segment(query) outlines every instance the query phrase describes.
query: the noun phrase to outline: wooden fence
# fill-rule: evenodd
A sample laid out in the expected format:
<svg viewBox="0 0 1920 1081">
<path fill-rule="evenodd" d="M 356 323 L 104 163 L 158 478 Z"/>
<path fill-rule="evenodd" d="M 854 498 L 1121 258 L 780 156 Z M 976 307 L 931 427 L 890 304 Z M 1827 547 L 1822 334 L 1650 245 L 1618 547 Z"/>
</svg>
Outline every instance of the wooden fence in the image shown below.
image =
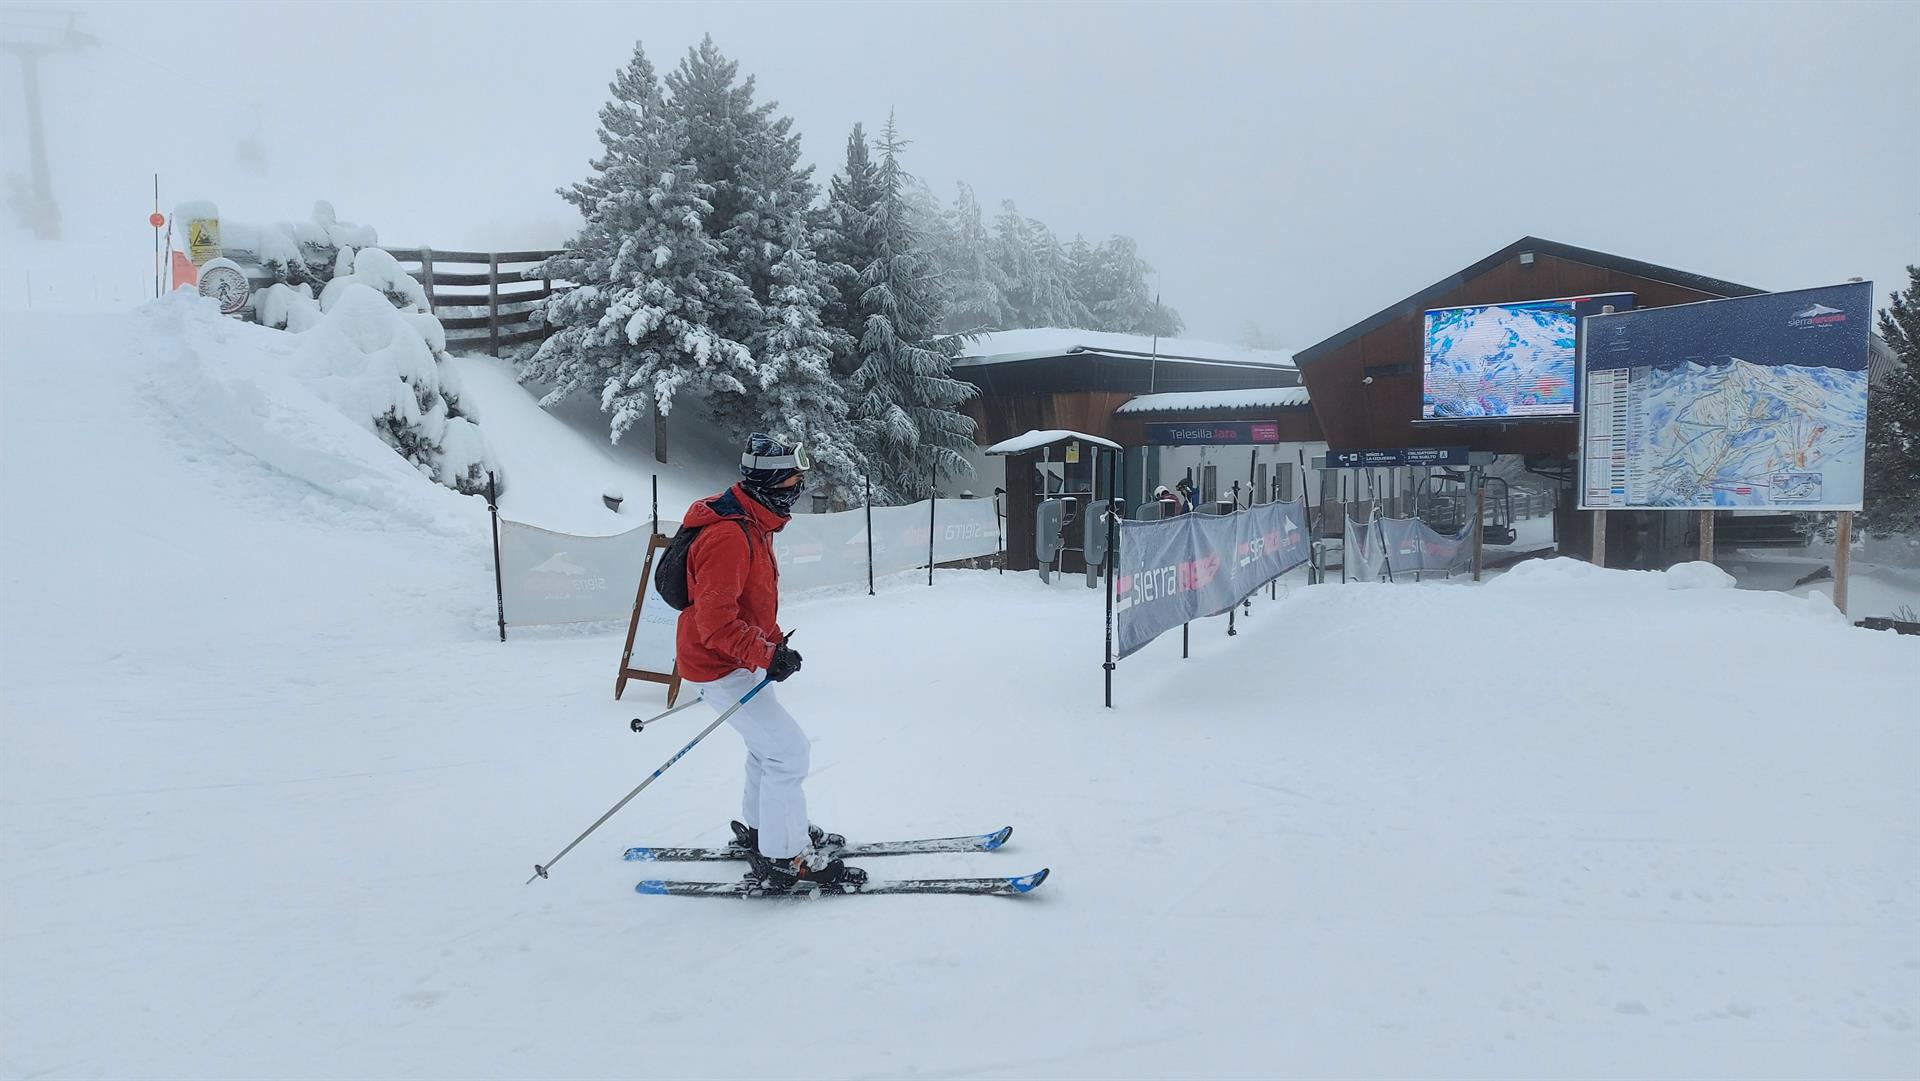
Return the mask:
<svg viewBox="0 0 1920 1081">
<path fill-rule="evenodd" d="M 526 277 L 536 264 L 559 252 L 550 250 L 495 252 L 441 251 L 429 248 L 387 248 L 388 253 L 422 284 L 431 309 L 447 332 L 447 347 L 450 352 L 482 351 L 498 357 L 502 347 L 544 340 L 552 331 L 548 326 L 531 322 L 531 304 L 553 295 L 556 290 L 551 279 Z"/>
</svg>

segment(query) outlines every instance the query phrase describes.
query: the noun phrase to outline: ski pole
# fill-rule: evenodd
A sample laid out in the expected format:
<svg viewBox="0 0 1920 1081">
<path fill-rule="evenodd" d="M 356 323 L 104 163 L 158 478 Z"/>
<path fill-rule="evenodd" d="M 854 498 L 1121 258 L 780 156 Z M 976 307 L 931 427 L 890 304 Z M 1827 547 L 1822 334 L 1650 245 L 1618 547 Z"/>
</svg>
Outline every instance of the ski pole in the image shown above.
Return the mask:
<svg viewBox="0 0 1920 1081">
<path fill-rule="evenodd" d="M 635 717 L 630 723 L 630 729 L 637 734 L 647 727 L 692 705 L 704 700 L 702 696 L 696 696 L 687 702 L 677 705 L 654 717 L 643 720 Z"/>
<path fill-rule="evenodd" d="M 535 875 L 526 880 L 528 885 L 537 878 L 546 878 L 551 867 L 635 797 L 762 690 L 772 681 L 769 676 L 764 678 L 661 766 L 544 865 L 535 864 Z"/>
</svg>

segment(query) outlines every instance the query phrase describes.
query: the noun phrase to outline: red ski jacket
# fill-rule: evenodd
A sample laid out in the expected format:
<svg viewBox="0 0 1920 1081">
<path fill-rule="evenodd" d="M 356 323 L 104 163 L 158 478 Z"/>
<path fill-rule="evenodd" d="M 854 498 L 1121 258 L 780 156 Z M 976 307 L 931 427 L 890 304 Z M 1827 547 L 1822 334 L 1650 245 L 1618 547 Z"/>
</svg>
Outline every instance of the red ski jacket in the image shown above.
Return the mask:
<svg viewBox="0 0 1920 1081">
<path fill-rule="evenodd" d="M 683 519 L 683 526 L 703 528 L 688 550 L 687 569 L 690 604 L 678 617 L 676 636 L 677 671 L 685 680 L 710 683 L 738 669 L 767 669 L 782 634 L 778 625 L 778 569 L 771 536 L 789 520 L 755 501 L 737 485 L 719 496 L 692 504 Z"/>
</svg>

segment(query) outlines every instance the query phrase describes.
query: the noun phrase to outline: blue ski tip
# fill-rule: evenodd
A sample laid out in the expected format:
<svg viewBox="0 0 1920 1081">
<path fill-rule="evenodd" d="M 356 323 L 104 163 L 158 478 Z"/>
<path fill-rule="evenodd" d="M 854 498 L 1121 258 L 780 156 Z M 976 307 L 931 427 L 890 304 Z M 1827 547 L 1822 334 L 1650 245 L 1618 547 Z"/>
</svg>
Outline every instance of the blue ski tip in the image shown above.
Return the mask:
<svg viewBox="0 0 1920 1081">
<path fill-rule="evenodd" d="M 646 847 L 636 847 L 627 849 L 623 855 L 623 859 L 630 861 L 644 861 L 654 859 L 654 849 Z"/>
<path fill-rule="evenodd" d="M 661 880 L 644 880 L 635 885 L 636 892 L 649 895 L 664 895 L 668 893 L 667 884 Z"/>
<path fill-rule="evenodd" d="M 1042 884 L 1050 874 L 1050 869 L 1044 868 L 1037 872 L 1026 876 L 1010 878 L 1008 881 L 1016 893 L 1022 894 L 1030 892 Z"/>
<path fill-rule="evenodd" d="M 1002 846 L 1009 838 L 1012 832 L 1012 826 L 1007 826 L 992 834 L 984 835 L 981 848 L 985 851 L 995 850 Z"/>
</svg>

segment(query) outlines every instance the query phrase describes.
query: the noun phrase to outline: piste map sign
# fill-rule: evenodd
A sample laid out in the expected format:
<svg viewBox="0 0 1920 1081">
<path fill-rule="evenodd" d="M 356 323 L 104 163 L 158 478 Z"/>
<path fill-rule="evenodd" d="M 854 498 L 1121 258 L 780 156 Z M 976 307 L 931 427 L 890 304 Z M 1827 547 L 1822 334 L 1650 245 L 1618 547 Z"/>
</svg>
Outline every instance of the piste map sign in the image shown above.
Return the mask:
<svg viewBox="0 0 1920 1081">
<path fill-rule="evenodd" d="M 1799 511 L 1858 510 L 1862 507 L 1872 284 L 1851 284 L 1599 316 L 1587 320 L 1583 335 L 1582 509 L 1770 508 Z"/>
<path fill-rule="evenodd" d="M 1187 422 L 1152 422 L 1144 424 L 1146 443 L 1153 446 L 1274 444 L 1280 442 L 1278 422 L 1274 421 L 1202 421 Z"/>
</svg>

